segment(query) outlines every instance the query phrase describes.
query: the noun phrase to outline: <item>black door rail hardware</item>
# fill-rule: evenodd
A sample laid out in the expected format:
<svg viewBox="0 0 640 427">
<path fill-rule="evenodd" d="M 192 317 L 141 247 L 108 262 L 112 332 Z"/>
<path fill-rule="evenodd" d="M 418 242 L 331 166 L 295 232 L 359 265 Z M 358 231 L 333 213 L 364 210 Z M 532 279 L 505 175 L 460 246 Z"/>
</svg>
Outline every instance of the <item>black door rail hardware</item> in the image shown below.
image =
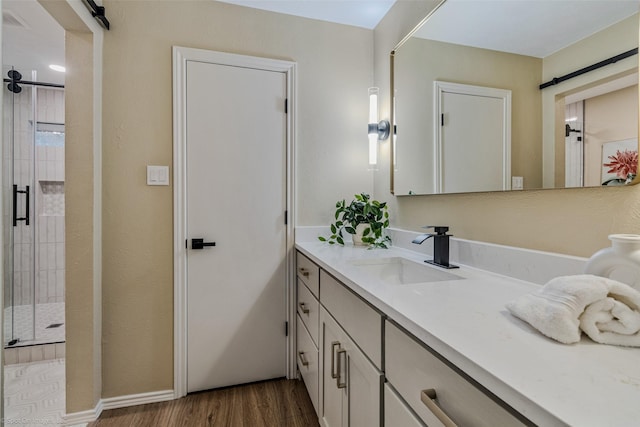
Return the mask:
<svg viewBox="0 0 640 427">
<path fill-rule="evenodd" d="M 195 238 L 193 239 L 192 240 L 192 249 L 196 250 L 200 249 L 204 249 L 204 247 L 209 247 L 216 246 L 216 242 L 204 242 L 204 239 L 200 238 Z"/>
<path fill-rule="evenodd" d="M 547 82 L 540 85 L 539 88 L 541 90 L 578 76 L 597 69 L 617 62 L 628 57 L 638 54 L 638 47 L 630 50 L 596 63 L 560 77 L 555 77 L 551 80 Z"/>
<path fill-rule="evenodd" d="M 17 226 L 17 221 L 25 221 L 25 225 L 29 226 L 29 211 L 30 207 L 29 203 L 30 195 L 30 190 L 29 186 L 25 186 L 25 190 L 18 190 L 18 186 L 14 184 L 13 187 L 13 227 Z M 17 201 L 18 193 L 25 194 L 25 217 L 17 218 Z"/>
</svg>

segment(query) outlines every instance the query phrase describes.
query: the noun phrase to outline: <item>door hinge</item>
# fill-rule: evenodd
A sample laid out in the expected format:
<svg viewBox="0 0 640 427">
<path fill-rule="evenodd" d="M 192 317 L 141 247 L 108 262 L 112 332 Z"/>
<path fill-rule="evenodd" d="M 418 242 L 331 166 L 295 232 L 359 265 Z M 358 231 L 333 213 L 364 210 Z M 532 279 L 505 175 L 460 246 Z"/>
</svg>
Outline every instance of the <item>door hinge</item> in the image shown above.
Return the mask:
<svg viewBox="0 0 640 427">
<path fill-rule="evenodd" d="M 285 210 L 284 215 L 284 224 L 287 225 L 288 225 L 288 212 L 289 211 Z"/>
<path fill-rule="evenodd" d="M 288 99 L 285 99 L 284 106 L 285 114 L 288 114 Z"/>
<path fill-rule="evenodd" d="M 444 113 L 442 113 L 441 116 L 441 126 L 444 126 Z"/>
<path fill-rule="evenodd" d="M 285 336 L 288 336 L 289 334 L 289 323 L 287 320 L 285 323 Z"/>
</svg>

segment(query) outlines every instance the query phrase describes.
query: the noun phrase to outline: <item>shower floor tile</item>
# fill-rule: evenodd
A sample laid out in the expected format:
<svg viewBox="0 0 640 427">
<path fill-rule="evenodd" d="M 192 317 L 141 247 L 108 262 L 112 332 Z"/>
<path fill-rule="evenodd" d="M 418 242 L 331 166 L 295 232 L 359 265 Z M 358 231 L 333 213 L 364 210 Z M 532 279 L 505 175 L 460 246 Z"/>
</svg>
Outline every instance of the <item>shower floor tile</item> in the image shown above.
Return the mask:
<svg viewBox="0 0 640 427">
<path fill-rule="evenodd" d="M 4 366 L 4 417 L 7 425 L 12 424 L 18 424 L 25 426 L 62 425 L 62 418 L 65 412 L 65 359 L 57 359 L 48 361 Z"/>
<path fill-rule="evenodd" d="M 36 319 L 35 338 L 33 340 L 31 326 L 33 322 L 33 316 L 32 307 L 28 305 L 18 306 L 14 307 L 14 329 L 12 334 L 11 328 L 11 308 L 5 308 L 4 313 L 5 341 L 10 341 L 12 337 L 19 338 L 18 343 L 12 347 L 65 341 L 65 327 L 64 323 L 65 303 L 45 303 L 36 305 Z M 49 327 L 56 324 L 62 324 L 57 327 Z"/>
</svg>

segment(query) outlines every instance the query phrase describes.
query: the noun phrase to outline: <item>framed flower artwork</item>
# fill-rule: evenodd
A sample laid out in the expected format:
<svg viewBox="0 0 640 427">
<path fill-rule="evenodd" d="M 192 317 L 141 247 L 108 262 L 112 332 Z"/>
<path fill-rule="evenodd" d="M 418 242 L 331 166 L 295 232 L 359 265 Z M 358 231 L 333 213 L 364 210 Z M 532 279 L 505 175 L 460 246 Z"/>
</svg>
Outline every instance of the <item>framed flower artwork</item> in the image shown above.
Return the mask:
<svg viewBox="0 0 640 427">
<path fill-rule="evenodd" d="M 637 175 L 638 161 L 638 138 L 624 140 L 607 142 L 602 145 L 602 185 L 617 185 L 624 184 L 631 181 Z"/>
</svg>

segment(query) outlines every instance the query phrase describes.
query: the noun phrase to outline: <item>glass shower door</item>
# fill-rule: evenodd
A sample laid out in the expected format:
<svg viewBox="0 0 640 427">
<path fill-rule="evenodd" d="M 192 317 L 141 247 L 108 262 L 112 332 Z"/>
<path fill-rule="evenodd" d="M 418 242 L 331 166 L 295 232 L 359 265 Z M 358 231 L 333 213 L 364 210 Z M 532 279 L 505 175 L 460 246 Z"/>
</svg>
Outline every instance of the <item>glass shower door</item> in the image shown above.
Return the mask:
<svg viewBox="0 0 640 427">
<path fill-rule="evenodd" d="M 34 177 L 34 153 L 35 123 L 34 90 L 31 86 L 15 84 L 14 82 L 5 82 L 3 101 L 4 120 L 3 151 L 3 183 L 4 227 L 3 231 L 4 243 L 4 346 L 12 346 L 24 341 L 34 340 L 35 332 L 35 238 L 33 217 L 34 209 L 33 185 Z M 19 80 L 22 76 L 12 68 L 5 68 L 4 75 L 11 79 Z"/>
</svg>

